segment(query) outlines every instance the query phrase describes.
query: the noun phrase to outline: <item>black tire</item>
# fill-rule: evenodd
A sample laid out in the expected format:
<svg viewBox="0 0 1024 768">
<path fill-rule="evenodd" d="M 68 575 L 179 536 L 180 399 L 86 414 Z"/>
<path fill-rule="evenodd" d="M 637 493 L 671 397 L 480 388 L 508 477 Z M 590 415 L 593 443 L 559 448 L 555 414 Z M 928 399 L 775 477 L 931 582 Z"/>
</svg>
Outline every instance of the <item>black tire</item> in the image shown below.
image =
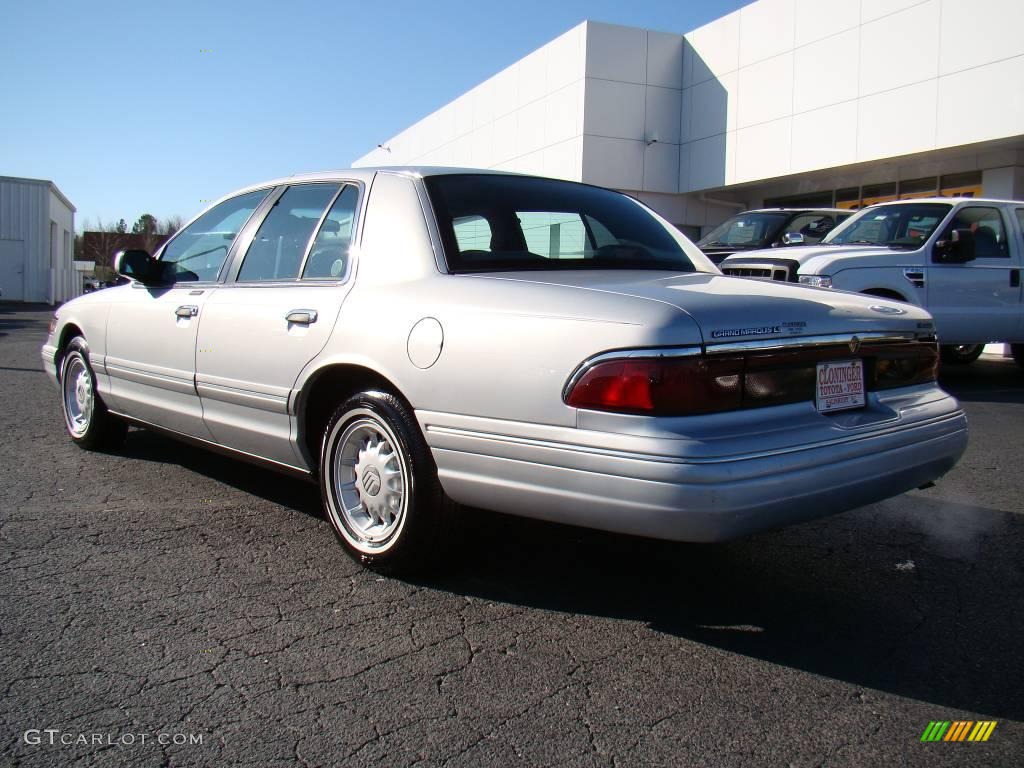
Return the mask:
<svg viewBox="0 0 1024 768">
<path fill-rule="evenodd" d="M 1024 367 L 1024 344 L 1011 344 L 1011 352 L 1014 359 L 1019 366 Z"/>
<path fill-rule="evenodd" d="M 87 450 L 115 450 L 122 444 L 127 434 L 128 426 L 124 421 L 110 414 L 95 388 L 96 378 L 89 361 L 88 345 L 83 337 L 75 336 L 64 348 L 60 370 L 61 406 L 67 432 L 71 439 L 80 447 Z"/>
<path fill-rule="evenodd" d="M 972 363 L 978 359 L 984 350 L 984 344 L 974 344 L 972 345 L 942 345 L 940 349 L 941 359 L 942 363 L 953 365 L 967 365 Z"/>
<path fill-rule="evenodd" d="M 392 394 L 380 391 L 364 391 L 350 398 L 338 407 L 327 424 L 322 440 L 319 479 L 325 512 L 344 550 L 359 563 L 380 573 L 396 576 L 420 572 L 438 562 L 451 509 L 438 480 L 436 467 L 419 427 L 407 406 Z M 348 494 L 348 504 L 343 500 L 342 493 Z"/>
</svg>

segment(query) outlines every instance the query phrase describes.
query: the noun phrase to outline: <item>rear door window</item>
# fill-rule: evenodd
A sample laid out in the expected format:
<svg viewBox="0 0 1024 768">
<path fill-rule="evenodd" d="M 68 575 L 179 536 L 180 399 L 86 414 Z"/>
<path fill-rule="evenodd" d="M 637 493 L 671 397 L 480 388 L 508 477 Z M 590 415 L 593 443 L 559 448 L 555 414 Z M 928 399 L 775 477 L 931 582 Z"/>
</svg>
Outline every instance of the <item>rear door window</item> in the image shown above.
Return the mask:
<svg viewBox="0 0 1024 768">
<path fill-rule="evenodd" d="M 313 183 L 289 186 L 276 202 L 264 219 L 246 253 L 237 278 L 238 282 L 291 280 L 297 278 L 303 257 L 315 229 L 327 206 L 340 187 L 336 184 Z"/>
</svg>

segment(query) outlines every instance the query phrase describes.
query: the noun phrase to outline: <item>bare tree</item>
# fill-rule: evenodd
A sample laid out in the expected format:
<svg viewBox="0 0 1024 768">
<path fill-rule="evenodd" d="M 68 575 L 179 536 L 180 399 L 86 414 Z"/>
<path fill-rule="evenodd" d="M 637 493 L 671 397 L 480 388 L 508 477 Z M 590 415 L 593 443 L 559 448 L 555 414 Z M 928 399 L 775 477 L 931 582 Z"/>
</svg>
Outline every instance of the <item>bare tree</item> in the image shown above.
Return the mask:
<svg viewBox="0 0 1024 768">
<path fill-rule="evenodd" d="M 172 235 L 182 228 L 184 221 L 180 215 L 173 215 L 164 219 L 159 228 L 160 233 L 166 235 Z"/>
</svg>

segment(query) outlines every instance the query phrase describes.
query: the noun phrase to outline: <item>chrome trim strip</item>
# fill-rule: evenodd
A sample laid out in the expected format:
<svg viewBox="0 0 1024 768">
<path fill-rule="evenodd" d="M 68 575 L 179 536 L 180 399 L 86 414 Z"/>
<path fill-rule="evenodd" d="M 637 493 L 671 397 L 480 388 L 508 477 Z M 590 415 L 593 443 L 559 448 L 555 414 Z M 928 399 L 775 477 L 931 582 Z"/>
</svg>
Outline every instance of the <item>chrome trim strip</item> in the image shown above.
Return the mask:
<svg viewBox="0 0 1024 768">
<path fill-rule="evenodd" d="M 702 354 L 702 348 L 698 345 L 683 347 L 660 348 L 626 349 L 599 353 L 584 360 L 574 371 L 563 388 L 562 395 L 563 403 L 567 400 L 569 393 L 582 376 L 591 368 L 598 364 L 612 360 L 627 359 L 677 358 L 698 356 Z"/>
<path fill-rule="evenodd" d="M 816 336 L 792 337 L 711 344 L 706 344 L 706 351 L 708 355 L 720 354 L 741 351 L 760 351 L 782 349 L 796 349 L 843 344 L 848 344 L 855 338 L 862 342 L 879 343 L 916 341 L 916 334 L 909 332 L 868 332 L 862 333 L 835 334 Z"/>
<path fill-rule="evenodd" d="M 115 411 L 110 409 L 110 413 L 130 423 L 184 442 L 196 445 L 214 452 L 262 466 L 307 480 L 313 480 L 313 475 L 310 470 L 280 462 L 207 440 L 182 433 L 175 430 Z"/>
<path fill-rule="evenodd" d="M 153 373 L 146 372 L 113 364 L 108 361 L 105 368 L 107 375 L 136 383 L 153 386 L 184 394 L 196 394 L 194 381 Z"/>
<path fill-rule="evenodd" d="M 197 382 L 196 387 L 199 397 L 272 412 L 284 414 L 288 413 L 288 400 L 270 395 L 245 391 L 232 387 L 227 387 L 205 382 Z"/>
<path fill-rule="evenodd" d="M 521 438 L 460 428 L 428 425 L 426 429 L 427 433 L 547 449 L 606 456 L 623 459 L 684 465 L 711 465 L 747 461 L 816 450 L 839 445 L 849 444 L 953 421 L 963 418 L 964 413 L 961 408 L 953 412 L 918 422 L 904 423 L 903 417 L 888 418 L 876 423 L 882 429 L 873 429 L 876 424 L 863 425 L 858 433 L 813 443 L 748 453 L 714 457 L 684 457 L 642 453 L 566 443 L 535 438 Z M 449 448 L 443 448 L 450 451 L 482 455 L 498 458 L 495 454 Z M 543 463 L 533 458 L 536 463 Z"/>
</svg>

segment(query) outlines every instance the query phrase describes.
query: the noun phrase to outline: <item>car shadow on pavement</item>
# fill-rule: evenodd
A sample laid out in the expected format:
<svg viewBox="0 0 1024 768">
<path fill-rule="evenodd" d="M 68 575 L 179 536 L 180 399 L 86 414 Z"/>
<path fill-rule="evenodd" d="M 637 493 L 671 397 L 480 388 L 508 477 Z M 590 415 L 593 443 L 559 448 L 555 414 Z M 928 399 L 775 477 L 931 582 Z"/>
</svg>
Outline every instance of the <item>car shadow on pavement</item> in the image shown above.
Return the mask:
<svg viewBox="0 0 1024 768">
<path fill-rule="evenodd" d="M 986 355 L 970 365 L 944 365 L 940 373 L 940 385 L 963 402 L 1024 403 L 1024 368 L 1016 364 L 1013 359 Z"/>
<path fill-rule="evenodd" d="M 320 494 L 316 485 L 204 449 L 190 449 L 177 440 L 143 429 L 131 429 L 124 445 L 113 454 L 124 458 L 176 465 L 271 502 L 317 518 L 322 517 Z"/>
<path fill-rule="evenodd" d="M 458 565 L 424 585 L 478 598 L 548 610 L 646 623 L 654 630 L 733 653 L 951 708 L 1016 719 L 1024 717 L 1024 689 L 1019 671 L 1024 668 L 1021 572 L 1018 547 L 1023 529 L 1019 516 L 999 511 L 933 501 L 920 493 L 910 506 L 877 505 L 826 520 L 726 544 L 700 545 L 667 543 L 581 530 L 472 510 L 462 512 L 465 534 Z"/>
</svg>

